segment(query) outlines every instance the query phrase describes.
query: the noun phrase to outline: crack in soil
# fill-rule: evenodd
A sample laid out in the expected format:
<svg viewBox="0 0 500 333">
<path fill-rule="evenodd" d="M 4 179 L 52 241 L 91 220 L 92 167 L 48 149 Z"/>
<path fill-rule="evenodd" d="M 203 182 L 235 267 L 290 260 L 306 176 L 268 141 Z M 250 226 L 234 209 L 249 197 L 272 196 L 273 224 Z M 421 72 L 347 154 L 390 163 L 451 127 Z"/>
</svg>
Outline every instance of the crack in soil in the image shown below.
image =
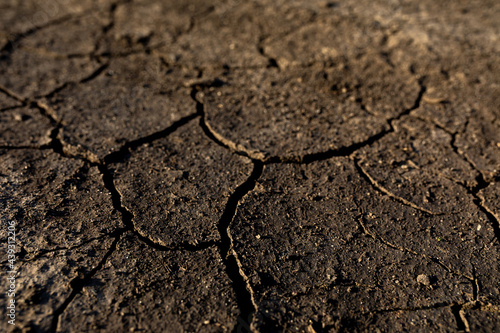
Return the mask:
<svg viewBox="0 0 500 333">
<path fill-rule="evenodd" d="M 60 251 L 75 250 L 95 241 L 97 241 L 110 237 L 116 237 L 118 234 L 116 230 L 115 231 L 96 237 L 91 238 L 73 246 L 65 247 L 57 247 L 52 249 L 46 250 L 43 249 L 33 253 L 28 252 L 28 256 L 32 256 L 28 259 L 25 260 L 27 261 L 34 261 L 46 255 L 47 254 Z"/>
<path fill-rule="evenodd" d="M 239 155 L 248 157 L 266 164 L 288 163 L 295 164 L 309 164 L 317 161 L 321 161 L 336 157 L 346 157 L 365 147 L 373 144 L 380 140 L 389 134 L 395 132 L 394 122 L 409 114 L 420 107 L 421 102 L 426 89 L 424 84 L 425 76 L 418 79 L 420 88 L 419 92 L 412 106 L 396 116 L 386 120 L 389 128 L 371 136 L 365 140 L 350 145 L 332 149 L 322 152 L 306 154 L 301 156 L 294 155 L 288 156 L 270 156 L 264 152 L 256 150 L 250 150 L 218 133 L 207 121 L 203 103 L 196 96 L 202 87 L 203 88 L 221 85 L 223 83 L 216 80 L 211 82 L 205 82 L 198 84 L 194 84 L 191 92 L 191 96 L 196 102 L 198 112 L 201 117 L 200 124 L 207 136 L 220 145 Z"/>
<path fill-rule="evenodd" d="M 264 40 L 265 42 L 265 37 L 261 36 L 256 46 L 257 48 L 258 53 L 263 57 L 267 59 L 268 63 L 266 67 L 267 68 L 276 68 L 280 71 L 282 70 L 279 66 L 277 60 L 273 57 L 272 57 L 265 52 L 265 48 L 263 45 Z"/>
<path fill-rule="evenodd" d="M 426 214 L 435 216 L 446 215 L 443 213 L 439 213 L 433 212 L 417 205 L 401 197 L 396 195 L 385 188 L 380 184 L 360 165 L 358 160 L 354 160 L 354 164 L 359 174 L 378 192 L 384 195 L 388 196 L 394 200 L 406 206 L 410 207 L 414 209 L 422 212 Z"/>
<path fill-rule="evenodd" d="M 73 279 L 70 283 L 70 287 L 72 288 L 72 291 L 68 298 L 53 312 L 53 317 L 51 325 L 50 332 L 56 332 L 57 330 L 60 316 L 62 315 L 69 305 L 73 300 L 83 289 L 91 280 L 94 275 L 103 267 L 109 257 L 113 254 L 117 247 L 117 244 L 121 237 L 121 234 L 115 236 L 114 240 L 107 252 L 96 266 L 87 274 L 83 278 L 77 277 Z"/>
<path fill-rule="evenodd" d="M 14 110 L 20 108 L 21 108 L 25 105 L 15 105 L 13 106 L 9 106 L 4 108 L 0 108 L 0 112 L 8 111 L 10 110 Z"/>
<path fill-rule="evenodd" d="M 53 151 L 64 157 L 68 158 L 72 158 L 85 161 L 93 165 L 101 165 L 102 161 L 94 154 L 90 151 L 80 146 L 74 146 L 65 142 L 61 135 L 62 124 L 61 124 L 54 128 L 51 132 L 50 137 L 51 141 L 47 146 L 53 149 Z"/>
<path fill-rule="evenodd" d="M 65 123 L 63 121 L 52 108 L 46 104 L 36 99 L 26 98 L 19 95 L 7 88 L 0 85 L 0 91 L 21 103 L 21 105 L 16 107 L 21 107 L 26 106 L 38 109 L 42 115 L 46 117 L 50 122 L 51 124 L 56 125 L 61 125 Z"/>
<path fill-rule="evenodd" d="M 473 193 L 471 194 L 475 197 L 473 201 L 476 205 L 488 218 L 494 231 L 494 233 L 496 237 L 497 238 L 492 241 L 496 241 L 495 240 L 500 243 L 500 220 L 496 215 L 494 211 L 490 209 L 486 204 L 485 206 L 484 198 L 481 198 L 478 193 Z"/>
<path fill-rule="evenodd" d="M 473 281 L 471 281 L 472 286 L 473 296 L 474 301 L 478 301 L 478 296 L 480 288 L 479 286 L 479 282 L 477 278 L 476 271 L 474 264 L 471 261 L 470 264 L 472 268 L 472 273 Z"/>
<path fill-rule="evenodd" d="M 469 326 L 465 317 L 462 310 L 462 305 L 460 304 L 453 304 L 450 308 L 453 314 L 456 321 L 457 327 L 457 331 L 461 331 L 470 332 Z"/>
<path fill-rule="evenodd" d="M 50 331 L 55 333 L 61 315 L 83 288 L 102 267 L 106 261 L 116 250 L 117 243 L 126 231 L 130 231 L 142 242 L 156 250 L 165 251 L 200 251 L 215 246 L 222 246 L 214 241 L 204 242 L 194 245 L 187 243 L 183 243 L 166 246 L 153 241 L 149 237 L 142 234 L 136 229 L 133 223 L 133 214 L 122 204 L 121 195 L 115 186 L 112 172 L 108 168 L 108 164 L 125 158 L 129 150 L 139 146 L 167 136 L 183 125 L 197 117 L 197 113 L 188 116 L 181 119 L 165 129 L 127 143 L 117 152 L 107 155 L 102 161 L 91 152 L 81 147 L 75 147 L 65 142 L 60 136 L 60 132 L 63 127 L 63 122 L 46 110 L 52 110 L 42 103 L 36 102 L 29 102 L 34 106 L 38 107 L 44 116 L 58 125 L 50 132 L 51 143 L 40 147 L 27 147 L 33 149 L 50 149 L 62 157 L 78 159 L 98 168 L 105 187 L 111 195 L 113 208 L 121 214 L 125 228 L 118 228 L 110 234 L 97 237 L 100 239 L 112 236 L 114 240 L 110 248 L 96 267 L 82 278 L 75 278 L 70 284 L 72 291 L 70 295 L 54 312 Z M 58 248 L 41 252 L 35 255 L 35 259 L 47 253 L 65 249 Z M 76 246 L 76 248 L 94 240 L 92 239 Z M 237 188 L 237 192 L 233 196 L 239 197 L 240 193 Z M 29 100 L 20 98 L 25 104 Z M 246 181 L 240 188 L 248 186 Z"/>
<path fill-rule="evenodd" d="M 99 61 L 100 58 L 97 56 L 97 52 L 108 33 L 114 26 L 115 24 L 115 14 L 117 9 L 119 5 L 129 2 L 129 0 L 125 0 L 123 1 L 117 1 L 110 4 L 108 11 L 109 20 L 110 20 L 108 24 L 102 27 L 100 36 L 95 40 L 94 49 L 91 53 L 90 57 Z"/>
<path fill-rule="evenodd" d="M 24 39 L 34 34 L 39 31 L 52 26 L 61 24 L 68 21 L 82 17 L 91 12 L 92 11 L 87 11 L 89 12 L 84 12 L 77 15 L 71 14 L 49 21 L 44 24 L 38 26 L 34 26 L 26 31 L 17 33 L 12 33 L 8 43 L 6 43 L 0 51 L 0 59 L 3 60 L 9 59 L 14 50 L 14 46 L 20 42 Z"/>
<path fill-rule="evenodd" d="M 432 124 L 444 131 L 452 137 L 450 145 L 456 155 L 464 161 L 474 170 L 479 173 L 476 179 L 476 185 L 472 186 L 466 184 L 466 183 L 458 181 L 452 178 L 446 177 L 446 178 L 465 189 L 469 195 L 473 196 L 473 203 L 486 215 L 492 226 L 497 241 L 500 242 L 500 219 L 485 203 L 485 199 L 480 196 L 479 192 L 489 186 L 492 182 L 487 182 L 483 173 L 465 153 L 460 152 L 460 150 L 456 145 L 456 136 L 461 133 L 451 131 L 445 127 L 434 121 L 429 119 L 417 116 L 416 118 Z M 468 119 L 464 125 L 464 128 L 467 127 Z M 491 181 L 497 181 L 496 178 Z"/>
<path fill-rule="evenodd" d="M 456 321 L 456 327 L 457 331 L 466 332 L 470 332 L 470 327 L 465 315 L 464 309 L 477 309 L 479 306 L 477 301 L 472 302 L 441 302 L 425 306 L 406 308 L 381 309 L 372 311 L 359 315 L 359 317 L 362 317 L 375 314 L 389 313 L 396 312 L 414 312 L 421 311 L 444 308 L 449 308 L 453 315 Z"/>
<path fill-rule="evenodd" d="M 148 246 L 160 251 L 199 251 L 213 247 L 217 247 L 232 285 L 240 312 L 233 332 L 240 332 L 242 327 L 248 330 L 255 330 L 255 315 L 259 309 L 256 303 L 254 292 L 235 249 L 231 229 L 239 204 L 248 193 L 253 190 L 266 164 L 285 163 L 308 164 L 329 159 L 337 156 L 348 157 L 353 160 L 359 174 L 381 195 L 385 195 L 404 205 L 428 215 L 449 215 L 442 213 L 437 213 L 419 206 L 391 192 L 379 183 L 354 159 L 353 154 L 359 150 L 374 144 L 389 134 L 395 132 L 394 122 L 418 109 L 426 93 L 425 77 L 418 79 L 420 90 L 413 105 L 396 116 L 386 120 L 388 128 L 360 142 L 322 152 L 293 156 L 269 156 L 264 152 L 250 150 L 226 138 L 211 127 L 207 119 L 203 103 L 195 97 L 203 88 L 222 84 L 216 80 L 209 82 L 199 80 L 186 86 L 191 89 L 191 97 L 196 103 L 196 112 L 182 118 L 166 128 L 148 135 L 127 142 L 117 150 L 101 159 L 84 147 L 71 145 L 63 139 L 64 121 L 53 108 L 38 99 L 52 97 L 72 84 L 85 84 L 100 76 L 108 67 L 112 59 L 137 53 L 150 53 L 163 45 L 159 44 L 127 52 L 98 52 L 109 33 L 115 28 L 116 11 L 119 6 L 131 2 L 130 0 L 119 0 L 109 5 L 109 21 L 94 40 L 94 50 L 88 54 L 68 54 L 62 58 L 84 57 L 95 60 L 101 65 L 86 77 L 77 81 L 65 82 L 45 95 L 25 98 L 0 85 L 0 92 L 22 104 L 1 109 L 5 111 L 27 106 L 38 110 L 54 126 L 49 135 L 50 140 L 48 144 L 37 146 L 0 146 L 0 149 L 49 149 L 63 157 L 81 160 L 88 166 L 97 166 L 105 187 L 111 195 L 113 209 L 120 213 L 124 226 L 106 234 L 86 240 L 79 244 L 69 247 L 61 247 L 29 253 L 23 249 L 26 255 L 34 256 L 26 261 L 35 260 L 49 253 L 78 248 L 94 241 L 105 239 L 114 240 L 95 268 L 82 277 L 76 277 L 70 282 L 71 294 L 54 310 L 50 331 L 57 331 L 60 318 L 74 299 L 102 268 L 117 249 L 118 243 L 126 232 L 130 232 Z M 251 158 L 254 167 L 249 177 L 235 189 L 229 198 L 216 226 L 221 240 L 196 243 L 162 244 L 135 228 L 133 212 L 123 204 L 123 197 L 116 186 L 113 171 L 109 165 L 113 163 L 123 163 L 136 148 L 167 136 L 199 116 L 199 124 L 207 138 L 235 154 Z M 478 296 L 480 289 L 475 267 L 472 263 L 472 277 L 454 271 L 438 259 L 389 242 L 368 229 L 362 217 L 358 221 L 364 233 L 385 246 L 418 256 L 437 264 L 450 273 L 471 281 L 474 302 L 464 303 L 441 303 L 415 308 L 385 309 L 371 311 L 369 314 L 400 311 L 416 311 L 443 308 L 450 308 L 455 318 L 457 330 L 469 332 L 470 327 L 465 315 L 465 309 L 499 312 L 498 306 L 479 303 Z M 452 136 L 451 147 L 455 153 L 479 173 L 474 186 L 446 177 L 466 189 L 477 208 L 487 216 L 494 230 L 492 242 L 500 240 L 500 218 L 487 204 L 480 192 L 492 183 L 486 181 L 485 175 L 468 156 L 457 147 L 456 140 L 459 133 L 451 131 L 431 120 L 425 119 Z M 22 40 L 44 29 L 92 13 L 88 11 L 80 14 L 67 15 L 10 35 L 8 41 L 0 50 L 0 59 L 9 59 Z M 260 36 L 255 48 L 269 63 L 265 66 L 236 66 L 206 67 L 212 69 L 245 69 L 273 67 L 283 70 L 276 59 L 266 53 L 265 43 L 283 38 L 312 23 L 312 21 L 277 36 Z M 200 11 L 191 16 L 188 28 L 173 36 L 173 44 L 183 35 L 191 33 L 202 18 L 215 10 L 213 5 Z M 170 64 L 160 55 L 161 61 L 170 68 L 178 66 L 183 68 L 187 65 Z M 381 53 L 382 57 L 393 67 L 389 53 Z M 373 115 L 359 99 L 358 103 L 363 111 Z M 312 64 L 299 64 L 292 67 L 308 67 Z M 316 321 L 313 328 L 322 329 Z"/>
<path fill-rule="evenodd" d="M 238 205 L 242 198 L 254 188 L 263 171 L 264 165 L 259 161 L 253 160 L 254 167 L 250 176 L 244 183 L 237 187 L 228 200 L 226 206 L 217 226 L 221 240 L 218 246 L 219 251 L 226 268 L 226 272 L 232 282 L 240 312 L 233 332 L 240 332 L 239 326 L 244 324 L 244 320 L 248 320 L 248 324 L 251 330 L 254 330 L 253 323 L 254 314 L 258 308 L 254 297 L 254 293 L 246 275 L 243 270 L 243 267 L 233 246 L 234 242 L 230 230 L 230 225 L 234 218 Z"/>
<path fill-rule="evenodd" d="M 0 85 L 0 91 L 6 95 L 24 104 L 25 106 L 26 102 L 26 99 L 18 95 L 14 92 L 7 88 Z"/>
<path fill-rule="evenodd" d="M 114 209 L 118 211 L 122 216 L 122 220 L 125 226 L 125 228 L 119 230 L 120 237 L 125 232 L 129 231 L 138 238 L 138 240 L 152 248 L 162 251 L 178 251 L 180 250 L 194 252 L 203 250 L 212 247 L 216 245 L 216 241 L 201 242 L 195 245 L 185 242 L 178 244 L 172 244 L 168 245 L 162 244 L 155 240 L 151 239 L 149 235 L 143 233 L 136 228 L 133 221 L 134 215 L 128 208 L 123 205 L 122 200 L 122 195 L 115 186 L 112 172 L 108 168 L 107 164 L 100 164 L 98 167 L 103 179 L 106 189 L 110 192 L 112 199 Z"/>
<path fill-rule="evenodd" d="M 104 157 L 104 163 L 107 164 L 123 162 L 127 157 L 131 151 L 143 145 L 151 143 L 155 141 L 166 137 L 177 130 L 179 128 L 198 117 L 198 113 L 193 113 L 178 120 L 166 128 L 143 137 L 138 138 L 127 142 L 123 145 L 116 151 L 111 153 Z"/>
</svg>

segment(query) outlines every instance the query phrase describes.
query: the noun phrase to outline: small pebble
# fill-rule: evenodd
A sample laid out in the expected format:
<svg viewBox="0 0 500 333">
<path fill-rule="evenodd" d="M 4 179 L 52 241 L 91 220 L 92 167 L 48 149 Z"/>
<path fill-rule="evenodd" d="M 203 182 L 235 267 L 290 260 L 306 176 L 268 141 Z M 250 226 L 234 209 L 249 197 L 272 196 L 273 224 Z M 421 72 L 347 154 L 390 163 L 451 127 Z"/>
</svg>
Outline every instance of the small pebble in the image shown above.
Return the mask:
<svg viewBox="0 0 500 333">
<path fill-rule="evenodd" d="M 424 274 L 422 274 L 417 276 L 417 282 L 423 285 L 428 286 L 431 284 L 428 276 Z"/>
</svg>

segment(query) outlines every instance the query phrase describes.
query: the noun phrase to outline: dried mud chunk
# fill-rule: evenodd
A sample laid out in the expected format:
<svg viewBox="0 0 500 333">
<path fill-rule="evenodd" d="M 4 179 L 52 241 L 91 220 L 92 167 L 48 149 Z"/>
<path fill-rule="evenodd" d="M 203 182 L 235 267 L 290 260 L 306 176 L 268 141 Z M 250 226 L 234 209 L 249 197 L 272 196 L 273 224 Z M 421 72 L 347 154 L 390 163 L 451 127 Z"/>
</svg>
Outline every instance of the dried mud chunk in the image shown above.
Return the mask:
<svg viewBox="0 0 500 333">
<path fill-rule="evenodd" d="M 339 56 L 351 57 L 358 56 L 360 52 L 365 52 L 371 48 L 373 49 L 379 45 L 383 37 L 383 31 L 376 29 L 367 29 L 368 22 L 364 22 L 361 17 L 345 17 L 334 15 L 330 15 L 325 18 L 316 19 L 313 23 L 306 24 L 284 37 L 268 43 L 263 47 L 266 54 L 275 59 L 281 68 L 287 68 L 291 66 L 306 65 L 321 62 L 326 62 L 337 60 Z"/>
<path fill-rule="evenodd" d="M 112 239 L 104 238 L 83 244 L 75 248 L 53 251 L 33 259 L 17 261 L 16 292 L 16 326 L 26 331 L 32 330 L 51 331 L 54 312 L 63 304 L 73 291 L 72 287 L 76 286 L 74 282 L 85 277 L 101 261 L 111 245 Z M 7 299 L 3 294 L 0 298 L 0 305 L 5 307 Z M 0 328 L 5 332 L 9 331 L 5 322 L 0 323 Z"/>
<path fill-rule="evenodd" d="M 254 19 L 261 30 L 261 36 L 264 37 L 260 46 L 264 47 L 263 53 L 269 56 L 266 52 L 266 45 L 270 44 L 274 41 L 281 39 L 285 36 L 298 29 L 313 22 L 318 17 L 317 6 L 312 1 L 297 3 L 290 2 L 291 1 L 253 1 L 254 7 L 248 10 L 258 13 Z M 327 16 L 332 14 L 329 10 Z"/>
<path fill-rule="evenodd" d="M 100 1 L 98 5 L 92 0 L 69 0 L 50 2 L 35 0 L 28 0 L 21 3 L 14 0 L 4 0 L 0 5 L 0 30 L 13 34 L 27 35 L 29 31 L 37 28 L 41 28 L 52 25 L 51 23 L 60 21 L 69 18 L 80 15 L 84 12 L 91 9 L 96 12 L 103 7 L 103 4 L 110 1 Z"/>
<path fill-rule="evenodd" d="M 82 278 L 99 264 L 112 242 L 104 236 L 122 225 L 120 219 L 114 211 L 111 199 L 95 166 L 90 168 L 80 161 L 63 158 L 49 151 L 26 150 L 4 150 L 0 152 L 0 186 L 2 190 L 0 198 L 0 207 L 3 213 L 2 224 L 12 220 L 16 223 L 17 265 L 18 274 L 16 281 L 16 304 L 19 304 L 17 323 L 25 329 L 32 328 L 44 331 L 50 331 L 54 311 L 62 305 L 72 292 L 71 280 Z M 7 300 L 5 294 L 0 299 L 1 304 Z M 6 233 L 0 240 L 7 244 Z"/>
<path fill-rule="evenodd" d="M 301 159 L 304 155 L 339 149 L 364 141 L 387 128 L 385 120 L 367 113 L 348 91 L 333 91 L 330 73 L 319 70 L 301 70 L 282 72 L 272 69 L 256 69 L 254 70 L 237 70 L 220 79 L 226 83 L 218 88 L 207 89 L 201 98 L 205 104 L 206 120 L 209 127 L 227 144 L 258 158 L 279 157 L 283 159 Z"/>
<path fill-rule="evenodd" d="M 94 50 L 97 43 L 102 34 L 103 27 L 109 24 L 109 19 L 106 14 L 94 12 L 90 15 L 79 16 L 56 25 L 50 26 L 37 32 L 29 37 L 24 38 L 16 48 L 21 48 L 46 54 L 61 59 L 68 56 L 81 56 L 90 55 Z"/>
<path fill-rule="evenodd" d="M 403 205 L 373 190 L 372 186 L 359 174 L 353 162 L 346 158 L 334 158 L 324 161 L 301 165 L 267 165 L 255 188 L 242 201 L 230 226 L 234 247 L 251 286 L 259 309 L 256 316 L 259 327 L 276 329 L 286 323 L 300 330 L 306 329 L 310 319 L 327 313 L 337 319 L 384 309 L 405 308 L 424 308 L 435 304 L 472 301 L 474 296 L 472 280 L 473 270 L 481 271 L 481 295 L 499 295 L 494 285 L 498 272 L 490 267 L 496 267 L 497 249 L 489 244 L 495 232 L 486 222 L 486 217 L 473 206 L 464 214 L 445 218 L 435 217 Z M 421 286 L 415 277 L 423 274 L 432 277 L 430 286 Z M 481 218 L 484 222 L 481 230 L 477 231 L 477 223 Z"/>
<path fill-rule="evenodd" d="M 216 249 L 211 248 L 195 252 L 183 251 L 167 252 L 155 250 L 135 241 L 132 237 L 125 237 L 118 245 L 117 249 L 99 272 L 95 276 L 92 283 L 84 287 L 81 294 L 76 297 L 60 318 L 59 330 L 82 331 L 93 331 L 97 329 L 109 331 L 143 330 L 155 332 L 178 332 L 182 331 L 197 332 L 228 332 L 232 330 L 238 313 L 238 308 L 230 279 L 225 275 L 224 267 Z"/>
<path fill-rule="evenodd" d="M 417 276 L 417 282 L 421 284 L 426 286 L 430 286 L 431 285 L 431 281 L 429 276 L 424 274 L 421 274 Z"/>
<path fill-rule="evenodd" d="M 45 95 L 57 88 L 68 82 L 77 82 L 92 74 L 99 67 L 96 62 L 85 58 L 58 58 L 51 55 L 40 53 L 34 50 L 16 49 L 7 60 L 0 62 L 0 84 L 25 98 Z"/>
<path fill-rule="evenodd" d="M 359 151 L 356 156 L 361 159 L 360 164 L 367 176 L 383 190 L 415 207 L 432 214 L 443 214 L 459 212 L 465 209 L 475 210 L 475 206 L 464 185 L 475 186 L 478 173 L 454 151 L 451 144 L 452 137 L 443 130 L 411 117 L 406 117 L 401 121 L 395 124 L 395 132 L 388 135 L 374 144 Z"/>
<path fill-rule="evenodd" d="M 5 61 L 0 62 L 0 84 L 25 97 L 43 96 L 68 82 L 77 82 L 91 75 L 99 66 L 97 62 L 85 56 L 93 51 L 98 38 L 102 32 L 102 28 L 107 22 L 104 15 L 98 13 L 85 16 L 73 15 L 75 16 L 63 15 L 66 19 L 61 20 L 60 15 L 63 11 L 78 12 L 80 5 L 75 5 L 74 9 L 65 8 L 61 3 L 46 4 L 38 3 L 33 7 L 39 9 L 33 16 L 40 15 L 46 17 L 47 22 L 52 21 L 52 17 L 57 18 L 54 24 L 49 24 L 39 29 L 36 23 L 25 35 L 21 34 L 4 54 Z M 25 17 L 19 21 L 31 19 L 29 17 Z M 54 13 L 48 13 L 50 9 Z"/>
<path fill-rule="evenodd" d="M 171 45 L 161 48 L 159 51 L 167 56 L 167 61 L 194 68 L 220 67 L 224 66 L 235 67 L 266 66 L 269 60 L 259 53 L 257 45 L 259 41 L 259 32 L 258 25 L 254 23 L 255 13 L 247 9 L 253 6 L 246 2 L 242 2 L 236 6 L 220 4 L 214 6 L 213 11 L 197 20 L 192 29 L 189 33 L 183 34 Z"/>
<path fill-rule="evenodd" d="M 50 132 L 53 128 L 47 118 L 41 115 L 39 111 L 23 107 L 0 112 L 0 145 L 5 146 L 30 146 L 37 147 L 50 142 Z"/>
<path fill-rule="evenodd" d="M 466 320 L 470 332 L 496 332 L 500 326 L 500 308 L 497 302 L 497 305 L 484 305 L 479 309 L 463 309 L 463 316 Z"/>
<path fill-rule="evenodd" d="M 76 84 L 70 85 L 51 98 L 50 102 L 66 123 L 62 132 L 64 140 L 73 145 L 80 145 L 102 158 L 108 154 L 118 149 L 126 142 L 155 133 L 168 127 L 178 120 L 195 112 L 195 105 L 186 89 L 179 90 L 179 81 L 186 77 L 190 77 L 191 73 L 180 70 L 168 72 L 157 58 L 143 55 L 114 60 L 104 73 L 86 84 Z"/>
<path fill-rule="evenodd" d="M 0 170 L 2 186 L 2 204 L 5 218 L 16 221 L 23 230 L 17 237 L 19 244 L 30 254 L 61 248 L 73 247 L 91 239 L 113 231 L 117 227 L 121 225 L 121 221 L 114 211 L 110 194 L 105 188 L 100 174 L 96 167 L 88 167 L 81 161 L 63 158 L 47 150 L 24 150 L 2 150 L 0 156 Z"/>
<path fill-rule="evenodd" d="M 133 212 L 136 229 L 143 235 L 156 242 L 166 245 L 174 245 L 182 243 L 195 244 L 200 242 L 217 241 L 219 237 L 217 229 L 217 224 L 222 214 L 229 196 L 234 192 L 235 188 L 244 182 L 251 173 L 251 165 L 248 159 L 232 154 L 206 137 L 196 121 L 192 121 L 165 138 L 136 149 L 126 162 L 116 165 L 116 185 L 123 198 L 123 204 Z"/>
<path fill-rule="evenodd" d="M 453 56 L 449 59 L 437 59 L 433 62 L 440 63 L 441 67 L 431 66 L 422 71 L 421 75 L 425 75 L 424 83 L 427 89 L 424 95 L 419 109 L 415 110 L 415 114 L 434 122 L 454 133 L 463 133 L 470 118 L 486 120 L 489 124 L 494 122 L 498 114 L 497 105 L 500 105 L 500 82 L 497 74 L 500 69 L 500 57 L 487 56 L 488 52 L 473 51 L 466 49 L 461 59 L 462 63 L 455 63 L 457 57 Z M 466 59 L 466 64 L 462 62 Z"/>
<path fill-rule="evenodd" d="M 99 52 L 106 52 L 115 53 L 136 51 L 146 48 L 156 48 L 160 46 L 164 46 L 170 48 L 172 43 L 180 35 L 188 31 L 196 15 L 201 15 L 207 12 L 210 2 L 188 1 L 167 2 L 163 1 L 136 1 L 128 3 L 124 3 L 117 7 L 114 16 L 114 24 L 113 28 L 105 38 L 105 42 L 101 43 Z"/>
<path fill-rule="evenodd" d="M 332 325 L 340 319 L 367 313 L 402 308 L 426 307 L 434 303 L 459 301 L 472 298 L 472 287 L 468 281 L 444 271 L 438 265 L 395 249 L 381 248 L 379 243 L 367 237 L 361 237 L 348 243 L 345 250 L 339 250 L 340 244 L 334 243 L 329 252 L 326 246 L 321 244 L 308 252 L 315 252 L 305 256 L 295 255 L 290 258 L 284 258 L 281 264 L 278 259 L 269 262 L 269 266 L 253 267 L 263 283 L 256 283 L 254 278 L 252 285 L 258 307 L 257 322 L 267 329 L 278 329 L 286 322 L 288 327 L 303 332 L 312 318 L 327 325 Z M 334 257 L 335 264 L 326 267 L 336 271 L 337 279 L 321 280 L 325 276 L 322 265 L 310 265 L 308 258 L 315 256 L 329 256 Z M 438 277 L 439 287 L 433 290 L 416 284 L 413 272 L 431 272 Z M 295 280 L 290 279 L 289 275 L 303 277 Z M 256 253 L 263 248 L 255 248 Z M 329 322 L 324 322 L 330 315 Z M 402 318 L 400 324 L 405 324 Z M 313 271 L 318 268 L 318 272 Z"/>
<path fill-rule="evenodd" d="M 400 65 L 408 65 L 414 68 L 434 68 L 441 66 L 448 68 L 458 63 L 465 69 L 472 68 L 474 72 L 482 66 L 475 66 L 478 60 L 497 55 L 500 49 L 498 45 L 498 34 L 499 24 L 497 19 L 500 7 L 495 1 L 488 1 L 482 6 L 473 6 L 465 2 L 443 3 L 427 1 L 421 2 L 417 5 L 409 1 L 394 3 L 389 3 L 382 1 L 371 1 L 353 6 L 352 16 L 363 17 L 365 21 L 375 23 L 383 28 L 387 40 L 379 47 L 388 49 L 388 55 L 393 63 Z M 482 55 L 473 62 L 469 55 L 475 51 Z M 446 10 L 446 15 L 441 14 Z M 489 9 L 484 10 L 485 6 Z"/>
<path fill-rule="evenodd" d="M 428 69 L 426 72 L 425 86 L 426 90 L 422 98 L 419 108 L 415 109 L 412 115 L 436 124 L 451 133 L 457 133 L 463 129 L 474 108 L 474 102 L 469 99 L 464 87 L 469 84 L 464 74 L 457 69 L 456 71 L 449 73 L 443 70 L 438 72 L 437 69 Z"/>
</svg>

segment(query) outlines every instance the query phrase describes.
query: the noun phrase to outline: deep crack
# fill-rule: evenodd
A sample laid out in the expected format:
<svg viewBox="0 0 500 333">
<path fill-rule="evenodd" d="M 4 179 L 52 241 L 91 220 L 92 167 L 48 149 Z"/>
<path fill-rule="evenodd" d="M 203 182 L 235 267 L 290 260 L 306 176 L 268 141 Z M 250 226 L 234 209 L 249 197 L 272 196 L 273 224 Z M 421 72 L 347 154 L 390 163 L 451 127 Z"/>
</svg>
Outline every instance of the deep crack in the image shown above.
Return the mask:
<svg viewBox="0 0 500 333">
<path fill-rule="evenodd" d="M 124 232 L 127 230 L 133 231 L 135 230 L 132 219 L 133 219 L 133 215 L 126 207 L 122 205 L 122 200 L 121 195 L 115 186 L 113 176 L 111 172 L 105 164 L 98 165 L 98 167 L 102 177 L 105 186 L 111 195 L 112 202 L 114 209 L 120 213 L 122 217 L 122 220 L 125 226 Z"/>
<path fill-rule="evenodd" d="M 468 325 L 466 321 L 464 321 L 465 318 L 463 317 L 462 312 L 462 305 L 460 304 L 453 304 L 450 308 L 453 314 L 456 321 L 457 327 L 457 331 L 468 332 L 469 332 Z"/>
<path fill-rule="evenodd" d="M 231 280 L 236 296 L 237 302 L 240 312 L 237 324 L 232 332 L 237 332 L 241 331 L 240 325 L 247 321 L 248 326 L 253 330 L 253 316 L 257 309 L 252 289 L 244 272 L 234 247 L 233 241 L 229 227 L 235 215 L 238 205 L 242 198 L 254 188 L 263 171 L 263 164 L 258 161 L 253 161 L 254 167 L 250 176 L 245 182 L 236 188 L 234 192 L 229 198 L 224 211 L 220 219 L 217 227 L 220 235 L 220 242 L 218 245 L 220 255 L 225 265 L 227 274 Z"/>
<path fill-rule="evenodd" d="M 123 145 L 120 149 L 116 151 L 111 153 L 104 157 L 104 163 L 106 164 L 117 163 L 123 161 L 128 155 L 130 151 L 145 144 L 151 143 L 155 141 L 166 137 L 177 130 L 177 129 L 186 124 L 197 117 L 198 117 L 198 113 L 193 113 L 180 119 L 176 121 L 171 125 L 161 130 L 148 135 L 128 142 Z"/>
</svg>

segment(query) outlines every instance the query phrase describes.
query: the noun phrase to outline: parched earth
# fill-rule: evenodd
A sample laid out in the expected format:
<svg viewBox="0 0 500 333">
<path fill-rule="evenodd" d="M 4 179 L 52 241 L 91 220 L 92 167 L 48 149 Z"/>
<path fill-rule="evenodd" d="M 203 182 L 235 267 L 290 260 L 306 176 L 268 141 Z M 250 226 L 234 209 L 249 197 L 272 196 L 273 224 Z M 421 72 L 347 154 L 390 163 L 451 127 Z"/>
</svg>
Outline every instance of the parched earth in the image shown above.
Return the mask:
<svg viewBox="0 0 500 333">
<path fill-rule="evenodd" d="M 364 0 L 360 1 L 211 0 L 133 1 L 91 0 L 1 0 L 0 5 L 0 186 L 2 265 L 0 331 L 25 332 L 404 332 L 500 332 L 500 2 L 495 0 L 459 1 Z M 9 295 L 8 227 L 15 224 L 15 297 Z M 15 327 L 9 323 L 7 305 L 15 298 Z"/>
</svg>

